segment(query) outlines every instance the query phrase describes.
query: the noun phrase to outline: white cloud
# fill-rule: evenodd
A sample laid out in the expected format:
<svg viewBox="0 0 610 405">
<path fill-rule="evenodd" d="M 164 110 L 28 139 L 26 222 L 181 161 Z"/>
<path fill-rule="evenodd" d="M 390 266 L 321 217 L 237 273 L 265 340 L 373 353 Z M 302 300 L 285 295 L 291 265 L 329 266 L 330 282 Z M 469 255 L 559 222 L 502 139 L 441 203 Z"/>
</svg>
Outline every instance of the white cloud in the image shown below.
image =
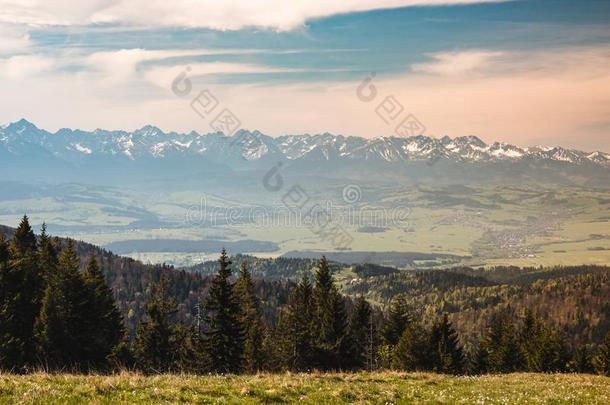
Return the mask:
<svg viewBox="0 0 610 405">
<path fill-rule="evenodd" d="M 127 49 L 108 51 L 102 51 L 94 53 L 86 57 L 86 63 L 90 70 L 99 72 L 104 78 L 110 81 L 117 82 L 124 81 L 133 78 L 139 63 L 150 61 L 155 61 L 177 57 L 185 57 L 206 54 L 207 50 L 150 50 L 137 48 L 135 49 Z"/>
<path fill-rule="evenodd" d="M 14 26 L 0 24 L 0 55 L 5 54 L 12 53 L 16 51 L 22 51 L 30 45 L 30 41 L 29 34 L 22 29 Z"/>
<path fill-rule="evenodd" d="M 289 30 L 301 26 L 309 19 L 351 12 L 400 7 L 417 6 L 427 6 L 506 1 L 506 0 L 322 0 L 235 0 L 231 1 L 213 0 L 91 0 L 85 1 L 63 0 L 0 0 L 0 21 L 28 24 L 55 25 L 75 25 L 95 23 L 116 23 L 149 26 L 199 27 L 226 30 L 233 30 L 251 26 L 281 30 Z"/>
<path fill-rule="evenodd" d="M 590 77 L 605 76 L 608 72 L 606 64 L 610 57 L 610 47 L 599 46 L 601 47 L 590 47 L 568 48 L 545 52 L 537 50 L 525 51 L 497 51 L 482 49 L 470 49 L 453 52 L 441 52 L 428 55 L 433 61 L 410 65 L 411 72 L 422 77 L 430 76 L 438 80 L 442 79 L 453 80 L 476 76 L 480 77 L 523 76 L 542 78 L 551 75 L 561 74 L 569 71 L 573 73 L 578 72 L 583 78 Z"/>
<path fill-rule="evenodd" d="M 430 62 L 422 63 L 412 65 L 412 70 L 418 73 L 431 74 L 445 76 L 452 76 L 476 72 L 489 68 L 492 63 L 498 60 L 498 58 L 505 54 L 501 52 L 497 52 L 481 50 L 466 50 L 468 51 L 438 53 L 429 55 L 434 59 Z"/>
<path fill-rule="evenodd" d="M 97 52 L 85 57 L 85 64 L 88 68 L 88 72 L 101 75 L 102 80 L 109 82 L 123 82 L 141 77 L 160 87 L 168 88 L 174 77 L 184 69 L 186 63 L 179 65 L 156 65 L 142 69 L 143 75 L 137 75 L 138 65 L 145 62 L 159 62 L 173 58 L 186 58 L 200 56 L 223 55 L 229 54 L 238 55 L 268 52 L 261 49 L 196 49 L 174 50 L 152 50 L 136 48 L 137 49 L 127 49 Z M 286 69 L 247 63 L 207 62 L 209 63 L 187 63 L 191 77 L 215 74 L 260 73 L 273 73 L 293 71 L 303 71 L 299 69 Z"/>
<path fill-rule="evenodd" d="M 187 60 L 201 56 L 238 55 L 276 52 L 272 50 L 256 49 L 176 49 L 154 50 L 137 48 L 106 51 L 100 51 L 89 54 L 80 53 L 70 50 L 50 56 L 43 56 L 35 54 L 17 55 L 0 59 L 0 77 L 12 79 L 24 78 L 57 68 L 70 68 L 74 74 L 91 82 L 96 81 L 103 85 L 128 85 L 143 79 L 159 87 L 167 89 L 178 74 L 188 65 L 190 77 L 214 75 L 257 73 L 303 72 L 305 69 L 289 69 L 251 63 L 203 62 L 188 63 Z M 176 58 L 185 59 L 184 63 L 177 64 Z M 150 62 L 150 66 L 140 67 L 144 62 Z"/>
<path fill-rule="evenodd" d="M 55 64 L 54 60 L 46 57 L 35 55 L 20 55 L 2 59 L 0 59 L 0 77 L 5 77 L 9 79 L 21 79 L 38 75 L 51 69 Z"/>
<path fill-rule="evenodd" d="M 299 72 L 304 72 L 304 69 L 297 69 L 279 68 L 265 65 L 246 63 L 208 62 L 210 63 L 189 63 L 188 66 L 156 66 L 144 71 L 144 77 L 151 83 L 161 88 L 169 89 L 174 79 L 186 69 L 188 69 L 188 76 L 192 78 L 200 76 L 215 75 L 240 74 L 280 73 Z"/>
</svg>

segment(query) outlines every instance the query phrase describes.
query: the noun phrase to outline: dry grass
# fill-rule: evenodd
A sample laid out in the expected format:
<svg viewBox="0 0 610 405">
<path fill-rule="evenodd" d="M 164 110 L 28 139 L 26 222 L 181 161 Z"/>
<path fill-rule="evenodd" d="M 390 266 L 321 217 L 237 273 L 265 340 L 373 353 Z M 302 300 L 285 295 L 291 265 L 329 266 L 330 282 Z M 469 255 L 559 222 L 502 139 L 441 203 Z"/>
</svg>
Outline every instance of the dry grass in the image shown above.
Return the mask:
<svg viewBox="0 0 610 405">
<path fill-rule="evenodd" d="M 262 374 L 250 376 L 216 376 L 170 375 L 146 376 L 130 373 L 125 373 L 109 376 L 90 376 L 40 373 L 22 376 L 5 374 L 0 374 L 0 403 L 53 404 L 87 403 L 91 404 L 146 403 L 284 403 L 300 402 L 308 404 L 373 403 L 435 403 L 496 404 L 531 403 L 610 404 L 610 378 L 590 375 L 520 374 L 468 377 L 455 377 L 424 373 L 408 373 L 380 372 L 376 373 L 334 374 Z"/>
</svg>

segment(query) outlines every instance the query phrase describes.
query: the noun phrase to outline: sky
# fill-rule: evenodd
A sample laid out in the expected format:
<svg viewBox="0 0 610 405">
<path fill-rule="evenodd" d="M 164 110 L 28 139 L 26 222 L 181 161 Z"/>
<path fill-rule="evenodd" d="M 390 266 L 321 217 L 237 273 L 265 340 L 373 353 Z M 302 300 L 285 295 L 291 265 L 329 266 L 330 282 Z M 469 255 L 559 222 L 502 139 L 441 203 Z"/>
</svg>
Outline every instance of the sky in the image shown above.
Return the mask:
<svg viewBox="0 0 610 405">
<path fill-rule="evenodd" d="M 219 109 L 228 109 L 243 128 L 274 135 L 327 132 L 368 137 L 395 135 L 396 123 L 406 116 L 416 117 L 429 137 L 476 135 L 489 142 L 500 141 L 524 146 L 559 145 L 581 149 L 610 151 L 610 1 L 600 0 L 349 0 L 224 0 L 92 0 L 85 2 L 58 0 L 0 0 L 0 124 L 25 118 L 50 131 L 65 127 L 93 130 L 97 128 L 134 130 L 150 123 L 166 131 L 210 133 L 213 116 L 196 112 L 191 103 L 205 94 L 212 96 Z"/>
</svg>

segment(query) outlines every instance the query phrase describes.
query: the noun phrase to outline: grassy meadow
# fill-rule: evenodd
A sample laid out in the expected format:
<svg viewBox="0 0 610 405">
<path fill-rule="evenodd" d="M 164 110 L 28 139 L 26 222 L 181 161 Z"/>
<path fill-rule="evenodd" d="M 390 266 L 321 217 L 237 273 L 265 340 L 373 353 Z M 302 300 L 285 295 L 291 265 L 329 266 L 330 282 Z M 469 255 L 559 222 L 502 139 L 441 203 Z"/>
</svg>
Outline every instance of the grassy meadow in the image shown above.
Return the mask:
<svg viewBox="0 0 610 405">
<path fill-rule="evenodd" d="M 518 374 L 459 377 L 422 373 L 377 372 L 373 373 L 338 374 L 262 374 L 250 376 L 208 376 L 174 375 L 145 376 L 127 373 L 110 376 L 56 375 L 40 373 L 28 375 L 19 375 L 0 374 L 0 403 L 55 404 L 88 403 L 92 404 L 143 403 L 289 403 L 296 402 L 309 404 L 373 403 L 380 404 L 420 403 L 507 404 L 606 404 L 610 403 L 610 378 L 601 376 L 569 374 Z"/>
</svg>

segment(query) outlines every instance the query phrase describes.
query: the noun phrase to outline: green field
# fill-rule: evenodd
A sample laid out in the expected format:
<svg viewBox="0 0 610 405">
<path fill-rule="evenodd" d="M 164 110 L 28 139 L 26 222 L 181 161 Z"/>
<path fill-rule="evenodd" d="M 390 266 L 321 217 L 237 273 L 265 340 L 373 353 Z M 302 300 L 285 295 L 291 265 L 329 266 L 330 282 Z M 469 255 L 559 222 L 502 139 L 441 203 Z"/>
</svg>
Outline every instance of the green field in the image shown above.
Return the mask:
<svg viewBox="0 0 610 405">
<path fill-rule="evenodd" d="M 377 404 L 428 403 L 448 404 L 452 403 L 475 404 L 606 404 L 610 403 L 610 378 L 601 376 L 566 374 L 518 374 L 469 377 L 456 377 L 424 373 L 410 373 L 381 372 L 375 373 L 340 374 L 263 374 L 251 376 L 211 376 L 165 375 L 147 377 L 133 374 L 124 374 L 112 376 L 90 376 L 35 374 L 22 376 L 0 374 L 0 403 L 64 404 L 77 403 L 104 404 L 127 403 L 289 403 L 296 402 L 308 404 L 373 403 Z"/>
<path fill-rule="evenodd" d="M 324 207 L 333 206 L 333 219 L 342 225 L 353 239 L 348 248 L 353 251 L 408 252 L 456 255 L 465 258 L 458 264 L 471 266 L 488 265 L 548 266 L 553 265 L 610 264 L 610 192 L 606 190 L 593 190 L 583 187 L 561 187 L 473 185 L 466 187 L 434 185 L 412 186 L 385 189 L 363 188 L 362 200 L 348 205 L 330 189 L 316 195 L 314 200 Z M 231 241 L 252 240 L 274 242 L 278 248 L 273 252 L 247 252 L 260 257 L 277 256 L 293 250 L 326 251 L 334 250 L 332 244 L 289 215 L 279 200 L 259 199 L 249 195 L 239 199 L 225 199 L 208 193 L 172 191 L 157 193 L 71 184 L 40 191 L 40 198 L 0 199 L 0 223 L 14 226 L 25 211 L 33 224 L 40 224 L 45 220 L 54 235 L 72 237 L 99 245 L 117 241 L 167 239 L 205 240 L 218 239 Z M 192 265 L 215 256 L 219 252 L 161 252 L 149 249 L 123 253 L 145 262 Z M 227 220 L 232 214 L 238 213 L 249 219 Z M 362 231 L 365 226 L 376 226 L 377 232 Z M 423 263 L 420 267 L 430 267 L 431 263 Z M 383 215 L 372 219 L 368 214 Z"/>
</svg>

